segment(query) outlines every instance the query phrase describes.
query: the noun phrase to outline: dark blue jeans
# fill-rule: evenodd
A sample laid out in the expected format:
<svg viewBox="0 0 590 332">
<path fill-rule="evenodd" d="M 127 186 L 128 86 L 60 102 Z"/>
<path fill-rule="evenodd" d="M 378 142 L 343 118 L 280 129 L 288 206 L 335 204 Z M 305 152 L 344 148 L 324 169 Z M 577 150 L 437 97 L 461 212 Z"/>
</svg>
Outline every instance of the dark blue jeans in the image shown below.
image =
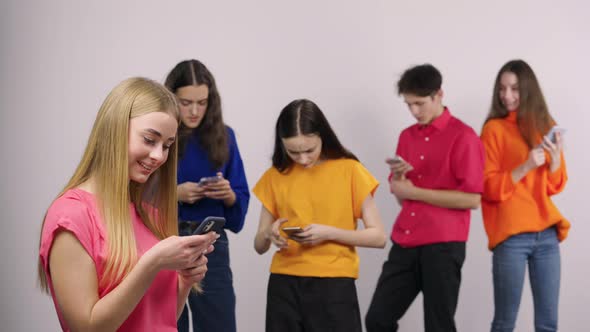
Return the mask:
<svg viewBox="0 0 590 332">
<path fill-rule="evenodd" d="M 195 332 L 215 332 L 219 331 L 230 332 L 235 332 L 236 328 L 235 309 L 236 303 L 233 285 L 233 278 L 230 266 L 228 240 L 226 232 L 224 230 L 220 236 L 214 244 L 215 250 L 211 253 L 207 255 L 208 261 L 207 266 L 208 270 L 205 277 L 201 283 L 203 290 L 203 294 L 196 294 L 191 291 L 188 300 L 192 316 L 192 322 Z M 178 332 L 189 332 L 188 310 L 186 305 L 178 321 Z M 190 234 L 189 229 L 180 229 L 180 235 L 186 235 Z"/>
<path fill-rule="evenodd" d="M 557 331 L 559 293 L 560 283 L 560 251 L 555 227 L 551 227 L 541 232 L 525 233 L 512 236 L 493 249 L 493 274 L 495 311 L 491 331 L 495 332 L 514 331 L 520 303 L 526 269 L 528 264 L 530 283 L 533 297 L 535 318 L 535 332 L 542 332 Z"/>
</svg>

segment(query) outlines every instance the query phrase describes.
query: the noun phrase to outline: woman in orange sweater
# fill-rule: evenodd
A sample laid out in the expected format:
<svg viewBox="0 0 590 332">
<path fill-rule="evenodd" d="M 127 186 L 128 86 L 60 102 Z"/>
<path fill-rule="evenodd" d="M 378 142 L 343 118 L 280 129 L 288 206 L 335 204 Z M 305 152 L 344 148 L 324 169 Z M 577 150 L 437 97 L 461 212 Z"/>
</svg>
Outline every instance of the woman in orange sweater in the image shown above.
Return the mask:
<svg viewBox="0 0 590 332">
<path fill-rule="evenodd" d="M 553 141 L 545 136 L 556 123 L 549 113 L 540 87 L 533 71 L 527 63 L 521 60 L 513 60 L 505 64 L 497 74 L 493 93 L 491 109 L 483 128 L 481 136 L 486 154 L 482 203 L 483 220 L 489 241 L 489 248 L 493 253 L 493 274 L 495 311 L 491 331 L 513 331 L 519 307 L 527 263 L 534 303 L 536 331 L 557 331 L 557 325 L 560 278 L 560 257 L 559 242 L 566 239 L 570 224 L 560 213 L 551 200 L 551 196 L 562 191 L 568 179 L 562 151 L 562 138 L 558 132 Z"/>
</svg>

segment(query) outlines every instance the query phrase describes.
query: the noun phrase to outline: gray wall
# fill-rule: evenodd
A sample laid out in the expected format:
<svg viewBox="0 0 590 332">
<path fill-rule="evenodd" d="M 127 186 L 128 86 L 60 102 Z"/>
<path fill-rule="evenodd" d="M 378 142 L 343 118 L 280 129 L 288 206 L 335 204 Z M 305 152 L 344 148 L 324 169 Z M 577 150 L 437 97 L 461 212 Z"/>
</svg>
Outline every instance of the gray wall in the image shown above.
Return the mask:
<svg viewBox="0 0 590 332">
<path fill-rule="evenodd" d="M 590 226 L 583 208 L 590 177 L 586 175 L 589 113 L 587 97 L 590 50 L 588 14 L 590 6 L 586 1 L 328 1 L 236 1 L 231 5 L 221 1 L 172 1 L 147 4 L 143 1 L 61 1 L 3 0 L 0 5 L 0 78 L 0 130 L 3 159 L 1 182 L 1 258 L 0 286 L 2 290 L 1 331 L 58 331 L 59 326 L 51 300 L 35 288 L 38 236 L 43 212 L 71 174 L 80 157 L 100 103 L 113 86 L 128 76 L 143 75 L 162 81 L 175 62 L 195 57 L 205 62 L 216 76 L 223 100 L 225 121 L 236 130 L 250 185 L 254 184 L 270 162 L 273 124 L 280 109 L 294 98 L 306 97 L 318 102 L 342 140 L 383 184 L 375 195 L 388 232 L 399 209 L 387 189 L 385 157 L 393 154 L 399 132 L 414 121 L 402 101 L 394 92 L 394 83 L 407 66 L 431 61 L 444 75 L 445 102 L 455 115 L 479 130 L 489 107 L 494 77 L 501 64 L 512 58 L 523 58 L 530 63 L 538 75 L 553 115 L 567 129 L 566 152 L 570 181 L 565 191 L 554 200 L 573 225 L 570 237 L 562 245 L 562 287 L 560 313 L 561 331 L 580 331 L 590 325 L 587 304 L 590 300 L 588 257 Z M 261 204 L 253 197 L 243 232 L 231 236 L 231 251 L 238 302 L 238 325 L 241 331 L 262 331 L 270 254 L 259 256 L 251 248 Z M 490 257 L 479 211 L 474 211 L 457 319 L 460 331 L 487 331 L 493 313 Z M 362 313 L 366 312 L 387 249 L 361 249 L 361 275 L 357 283 Z M 531 295 L 527 284 L 523 297 L 517 331 L 531 331 L 533 318 Z M 401 321 L 402 331 L 418 331 L 423 328 L 420 297 Z"/>
</svg>

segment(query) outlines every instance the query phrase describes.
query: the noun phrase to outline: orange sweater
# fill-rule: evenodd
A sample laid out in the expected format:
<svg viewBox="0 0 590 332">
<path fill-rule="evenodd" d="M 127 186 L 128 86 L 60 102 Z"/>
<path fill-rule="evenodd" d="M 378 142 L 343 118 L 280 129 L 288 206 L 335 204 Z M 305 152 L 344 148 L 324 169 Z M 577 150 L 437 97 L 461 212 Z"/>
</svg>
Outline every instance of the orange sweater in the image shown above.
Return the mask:
<svg viewBox="0 0 590 332">
<path fill-rule="evenodd" d="M 538 232 L 555 225 L 560 242 L 566 238 L 571 224 L 563 217 L 551 200 L 550 196 L 557 194 L 563 190 L 567 181 L 566 165 L 562 153 L 561 160 L 561 167 L 551 174 L 549 170 L 549 155 L 547 154 L 547 163 L 531 171 L 517 183 L 513 182 L 511 172 L 528 159 L 529 148 L 519 132 L 516 121 L 516 112 L 510 112 L 508 116 L 502 119 L 494 119 L 487 122 L 482 131 L 481 138 L 485 149 L 486 159 L 484 171 L 484 191 L 482 197 L 482 209 L 484 225 L 489 241 L 488 246 L 490 250 L 506 239 L 513 235 L 528 232 Z"/>
</svg>

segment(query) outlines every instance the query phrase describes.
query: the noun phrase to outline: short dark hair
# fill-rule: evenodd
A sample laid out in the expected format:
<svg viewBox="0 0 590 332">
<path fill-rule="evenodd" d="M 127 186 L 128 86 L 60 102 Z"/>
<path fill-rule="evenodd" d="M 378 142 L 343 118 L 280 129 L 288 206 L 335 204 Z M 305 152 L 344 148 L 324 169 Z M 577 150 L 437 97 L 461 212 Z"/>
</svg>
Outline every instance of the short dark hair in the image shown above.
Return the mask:
<svg viewBox="0 0 590 332">
<path fill-rule="evenodd" d="M 440 90 L 442 83 L 442 75 L 435 67 L 430 64 L 423 64 L 407 69 L 402 75 L 397 84 L 398 90 L 398 94 L 413 94 L 422 97 L 431 96 Z"/>
<path fill-rule="evenodd" d="M 272 159 L 274 167 L 281 172 L 285 172 L 289 170 L 293 164 L 293 160 L 288 155 L 283 145 L 282 139 L 293 137 L 300 135 L 309 135 L 314 134 L 319 136 L 322 141 L 321 157 L 325 159 L 336 159 L 345 158 L 358 160 L 356 156 L 343 146 L 338 139 L 320 108 L 312 101 L 305 99 L 299 99 L 293 101 L 283 108 L 277 120 L 275 128 L 275 144 Z"/>
</svg>

